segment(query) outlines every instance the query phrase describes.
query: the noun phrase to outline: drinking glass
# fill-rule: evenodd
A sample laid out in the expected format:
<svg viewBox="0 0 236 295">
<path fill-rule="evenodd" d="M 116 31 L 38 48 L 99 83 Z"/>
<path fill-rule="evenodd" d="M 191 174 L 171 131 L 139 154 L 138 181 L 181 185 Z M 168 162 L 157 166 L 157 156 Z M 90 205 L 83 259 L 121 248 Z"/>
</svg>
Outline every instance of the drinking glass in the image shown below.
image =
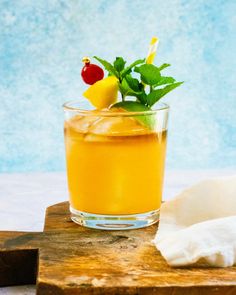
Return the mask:
<svg viewBox="0 0 236 295">
<path fill-rule="evenodd" d="M 79 102 L 69 102 L 64 104 L 65 119 L 64 128 L 68 185 L 71 217 L 73 221 L 83 226 L 99 229 L 119 230 L 139 228 L 151 225 L 159 220 L 159 211 L 161 203 L 166 149 L 168 113 L 169 109 L 168 105 L 162 103 L 158 104 L 154 110 L 145 111 L 129 112 L 122 110 L 84 110 Z"/>
</svg>

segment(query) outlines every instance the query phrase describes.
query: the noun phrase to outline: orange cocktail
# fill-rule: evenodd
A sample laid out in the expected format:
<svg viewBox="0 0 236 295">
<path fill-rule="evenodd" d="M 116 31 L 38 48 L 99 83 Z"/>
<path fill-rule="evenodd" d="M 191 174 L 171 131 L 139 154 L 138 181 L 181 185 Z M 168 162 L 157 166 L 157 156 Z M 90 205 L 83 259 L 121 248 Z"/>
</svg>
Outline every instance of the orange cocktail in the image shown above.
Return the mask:
<svg viewBox="0 0 236 295">
<path fill-rule="evenodd" d="M 159 39 L 153 36 L 146 59 L 138 59 L 129 64 L 121 55 L 110 61 L 97 56 L 93 56 L 93 61 L 88 57 L 83 58 L 83 67 L 81 71 L 81 78 L 88 86 L 82 96 L 87 99 L 87 107 L 93 110 L 85 110 L 81 108 L 82 101 L 63 104 L 66 117 L 65 124 L 65 139 L 68 181 L 71 217 L 73 221 L 81 225 L 98 229 L 129 229 L 145 227 L 158 221 L 161 202 L 165 157 L 168 114 L 168 106 L 159 102 L 169 92 L 180 86 L 184 82 L 177 82 L 173 77 L 163 74 L 163 70 L 169 67 L 170 63 L 164 63 L 158 66 L 153 64 Z"/>
<path fill-rule="evenodd" d="M 142 125 L 134 116 L 123 116 L 118 112 L 107 112 L 108 116 L 102 115 L 95 111 L 87 114 L 77 114 L 69 118 L 65 122 L 65 139 L 68 183 L 71 211 L 76 216 L 85 213 L 110 216 L 152 214 L 152 218 L 157 215 L 160 207 L 162 196 L 162 189 L 166 144 L 166 126 L 161 122 L 162 128 L 151 130 Z M 167 116 L 168 109 L 158 111 L 164 112 L 164 116 Z M 155 113 L 150 116 L 156 116 Z"/>
</svg>

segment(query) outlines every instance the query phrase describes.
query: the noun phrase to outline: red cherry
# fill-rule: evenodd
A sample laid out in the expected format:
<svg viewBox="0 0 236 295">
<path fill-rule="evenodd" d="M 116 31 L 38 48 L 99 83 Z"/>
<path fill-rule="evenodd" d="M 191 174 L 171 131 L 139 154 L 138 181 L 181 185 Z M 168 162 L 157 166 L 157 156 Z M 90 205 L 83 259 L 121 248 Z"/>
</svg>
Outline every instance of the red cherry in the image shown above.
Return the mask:
<svg viewBox="0 0 236 295">
<path fill-rule="evenodd" d="M 90 59 L 86 57 L 86 58 L 83 59 L 83 61 L 85 64 L 83 68 L 82 69 L 81 74 L 83 81 L 87 84 L 91 85 L 100 80 L 103 79 L 104 75 L 104 73 L 103 69 L 96 65 L 90 63 Z"/>
</svg>

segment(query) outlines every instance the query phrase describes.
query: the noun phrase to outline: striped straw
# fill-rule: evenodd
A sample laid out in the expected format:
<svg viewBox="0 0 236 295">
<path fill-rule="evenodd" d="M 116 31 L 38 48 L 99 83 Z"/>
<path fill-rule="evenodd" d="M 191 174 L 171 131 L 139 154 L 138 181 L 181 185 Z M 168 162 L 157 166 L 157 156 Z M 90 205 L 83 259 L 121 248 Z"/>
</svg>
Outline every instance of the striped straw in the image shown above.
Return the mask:
<svg viewBox="0 0 236 295">
<path fill-rule="evenodd" d="M 157 48 L 159 41 L 160 40 L 156 37 L 153 37 L 150 43 L 148 54 L 146 59 L 146 63 L 148 64 L 152 64 L 154 60 L 156 53 Z"/>
</svg>

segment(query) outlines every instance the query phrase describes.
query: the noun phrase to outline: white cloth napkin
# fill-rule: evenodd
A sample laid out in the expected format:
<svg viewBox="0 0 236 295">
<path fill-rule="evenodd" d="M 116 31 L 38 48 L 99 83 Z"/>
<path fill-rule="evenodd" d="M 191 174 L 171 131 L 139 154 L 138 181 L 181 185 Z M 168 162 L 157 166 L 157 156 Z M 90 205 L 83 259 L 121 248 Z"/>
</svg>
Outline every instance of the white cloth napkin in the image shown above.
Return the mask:
<svg viewBox="0 0 236 295">
<path fill-rule="evenodd" d="M 223 267 L 231 266 L 236 263 L 236 174 L 235 176 L 216 178 L 203 181 L 184 191 L 172 200 L 162 204 L 159 227 L 154 242 L 157 248 L 170 266 L 180 266 L 189 265 L 199 261 L 199 260 L 212 266 Z"/>
</svg>

